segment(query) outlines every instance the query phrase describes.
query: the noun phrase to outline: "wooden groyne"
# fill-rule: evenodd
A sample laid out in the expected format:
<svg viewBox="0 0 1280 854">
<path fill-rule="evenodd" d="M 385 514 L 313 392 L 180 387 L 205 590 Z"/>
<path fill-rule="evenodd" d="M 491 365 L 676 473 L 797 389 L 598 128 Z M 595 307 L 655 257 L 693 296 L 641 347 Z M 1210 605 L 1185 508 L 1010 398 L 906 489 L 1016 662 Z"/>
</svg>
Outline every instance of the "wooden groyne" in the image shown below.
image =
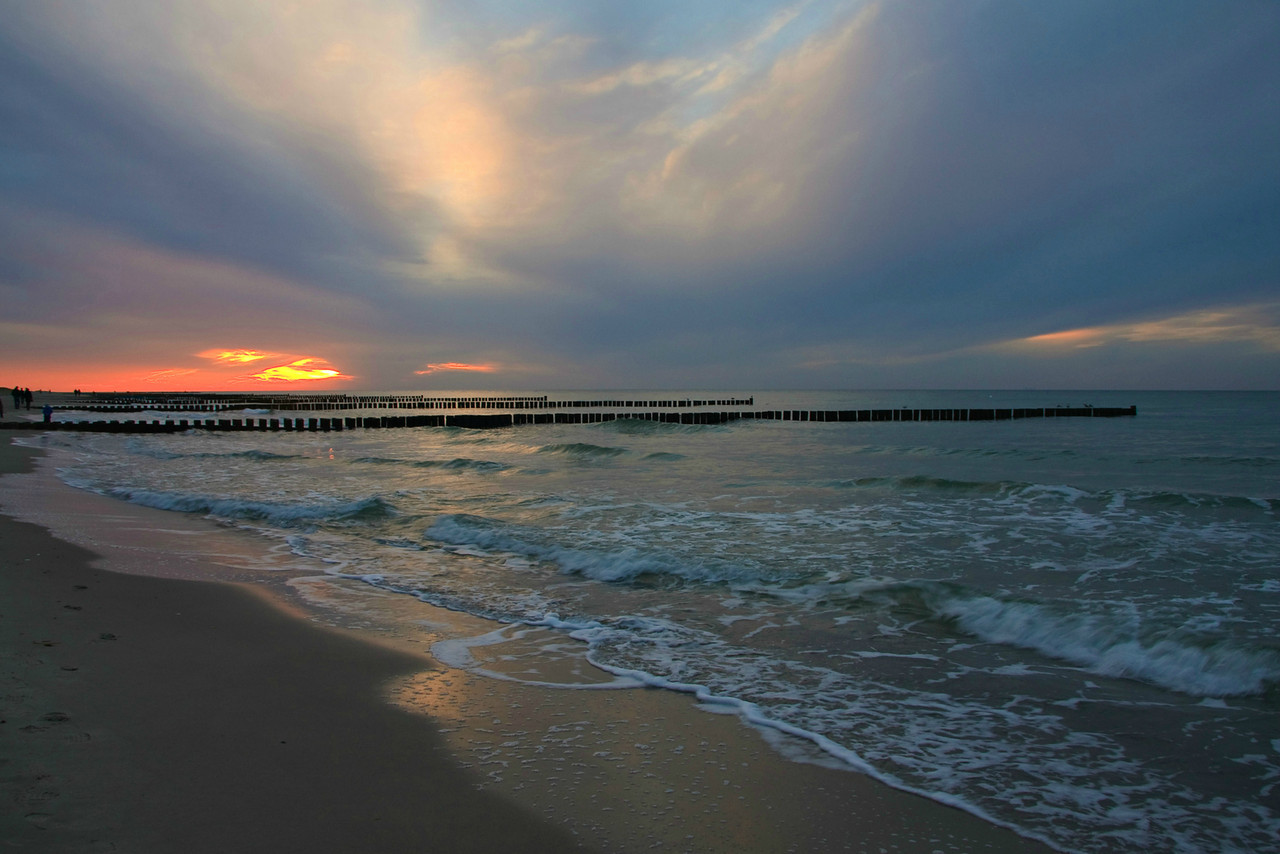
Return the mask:
<svg viewBox="0 0 1280 854">
<path fill-rule="evenodd" d="M 101 412 L 213 412 L 247 410 L 292 411 L 397 410 L 538 410 L 551 411 L 594 408 L 629 409 L 668 409 L 753 406 L 754 398 L 703 399 L 677 398 L 654 400 L 553 400 L 546 396 L 462 396 L 392 395 L 301 395 L 178 393 L 151 396 L 126 393 L 100 394 L 52 404 L 55 410 Z"/>
<path fill-rule="evenodd" d="M 808 410 L 681 411 L 659 410 L 620 412 L 586 412 L 578 411 L 427 414 L 405 415 L 370 415 L 351 417 L 297 417 L 87 421 L 54 422 L 22 421 L 0 423 L 0 429 L 124 433 L 173 433 L 191 430 L 228 431 L 286 431 L 329 432 L 346 430 L 427 427 L 449 427 L 473 429 L 496 429 L 541 424 L 600 424 L 624 419 L 686 425 L 714 425 L 751 420 L 774 421 L 864 423 L 903 422 L 989 422 L 1036 418 L 1091 417 L 1113 418 L 1137 415 L 1137 407 L 1085 407 L 1019 408 Z M 601 407 L 609 403 L 575 402 L 580 407 Z"/>
</svg>

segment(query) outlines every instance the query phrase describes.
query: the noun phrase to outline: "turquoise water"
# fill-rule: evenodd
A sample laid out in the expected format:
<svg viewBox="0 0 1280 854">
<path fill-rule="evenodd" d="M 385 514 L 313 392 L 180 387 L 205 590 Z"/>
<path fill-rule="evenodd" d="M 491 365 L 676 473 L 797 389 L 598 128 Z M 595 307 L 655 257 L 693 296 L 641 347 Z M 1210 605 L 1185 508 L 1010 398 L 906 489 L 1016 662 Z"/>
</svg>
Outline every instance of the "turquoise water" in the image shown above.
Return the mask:
<svg viewBox="0 0 1280 854">
<path fill-rule="evenodd" d="M 756 396 L 754 409 L 1138 405 L 1138 417 L 967 423 L 851 423 L 739 422 L 721 426 L 681 426 L 632 421 L 595 425 L 543 425 L 491 431 L 432 428 L 329 433 L 47 434 L 75 458 L 61 473 L 69 483 L 148 506 L 207 515 L 282 543 L 340 575 L 428 602 L 501 620 L 544 626 L 584 644 L 596 666 L 656 685 L 700 692 L 757 723 L 807 738 L 834 762 L 993 819 L 1064 850 L 1262 851 L 1280 846 L 1280 524 L 1280 395 L 1270 393 L 962 392 L 777 392 L 772 391 L 546 392 L 554 399 Z"/>
</svg>

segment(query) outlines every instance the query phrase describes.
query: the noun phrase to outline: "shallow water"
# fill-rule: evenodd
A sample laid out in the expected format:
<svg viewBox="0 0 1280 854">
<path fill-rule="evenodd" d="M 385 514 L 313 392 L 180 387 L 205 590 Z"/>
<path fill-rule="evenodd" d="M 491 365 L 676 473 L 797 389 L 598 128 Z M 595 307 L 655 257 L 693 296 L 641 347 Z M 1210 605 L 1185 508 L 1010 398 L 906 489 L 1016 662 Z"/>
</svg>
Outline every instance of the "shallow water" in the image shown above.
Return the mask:
<svg viewBox="0 0 1280 854">
<path fill-rule="evenodd" d="M 74 454 L 61 476 L 74 485 L 153 507 L 204 515 L 261 534 L 366 586 L 529 627 L 542 646 L 584 645 L 593 664 L 624 679 L 697 691 L 756 722 L 808 738 L 835 761 L 1009 825 L 1065 850 L 1267 850 L 1280 845 L 1280 644 L 1280 395 L 1264 393 L 757 393 L 755 408 L 853 409 L 886 407 L 1138 405 L 1138 418 L 962 423 L 853 423 L 740 422 L 711 428 L 624 421 L 598 425 L 542 425 L 495 431 L 434 428 L 329 433 L 48 434 L 42 440 Z M 590 392 L 581 399 L 647 395 Z M 471 662 L 458 646 L 437 652 Z"/>
</svg>

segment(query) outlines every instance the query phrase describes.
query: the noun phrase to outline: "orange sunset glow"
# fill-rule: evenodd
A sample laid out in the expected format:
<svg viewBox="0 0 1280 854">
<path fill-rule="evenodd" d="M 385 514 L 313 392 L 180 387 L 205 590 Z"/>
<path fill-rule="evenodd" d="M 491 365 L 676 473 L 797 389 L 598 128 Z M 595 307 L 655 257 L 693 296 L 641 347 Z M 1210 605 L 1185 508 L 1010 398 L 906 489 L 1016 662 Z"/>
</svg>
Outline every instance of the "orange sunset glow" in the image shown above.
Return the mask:
<svg viewBox="0 0 1280 854">
<path fill-rule="evenodd" d="M 489 373 L 497 371 L 499 366 L 491 364 L 472 364 L 453 362 L 445 363 L 431 363 L 413 373 L 419 375 L 427 375 L 435 373 L 452 371 Z"/>
<path fill-rule="evenodd" d="M 1019 339 L 1000 345 L 1005 347 L 1038 349 L 1043 351 L 1068 350 L 1126 344 L 1178 343 L 1187 347 L 1226 342 L 1247 343 L 1263 351 L 1280 352 L 1280 333 L 1273 320 L 1277 307 L 1276 303 L 1259 303 L 1195 311 L 1131 323 L 1122 323 L 1066 330 Z"/>
<path fill-rule="evenodd" d="M 122 391 L 148 389 L 173 391 L 188 390 L 267 389 L 289 384 L 346 384 L 356 379 L 324 358 L 246 349 L 213 348 L 192 355 L 198 362 L 161 367 L 132 364 L 119 365 L 80 363 L 8 363 L 16 379 L 20 375 L 24 378 L 19 384 L 55 390 Z M 269 359 L 273 363 L 268 367 L 246 368 Z"/>
<path fill-rule="evenodd" d="M 1022 339 L 1021 343 L 1032 345 L 1071 347 L 1086 347 L 1097 346 L 1103 343 L 1103 330 L 1092 328 L 1077 329 L 1039 335 Z"/>
<path fill-rule="evenodd" d="M 216 364 L 242 364 L 270 358 L 278 358 L 280 354 L 270 353 L 254 350 L 241 349 L 237 350 L 224 350 L 212 349 L 196 354 L 200 357 L 212 360 Z"/>
<path fill-rule="evenodd" d="M 322 380 L 351 379 L 342 375 L 340 371 L 330 367 L 322 360 L 311 358 L 302 358 L 289 363 L 272 367 L 251 375 L 253 379 L 275 382 L 292 382 Z"/>
</svg>

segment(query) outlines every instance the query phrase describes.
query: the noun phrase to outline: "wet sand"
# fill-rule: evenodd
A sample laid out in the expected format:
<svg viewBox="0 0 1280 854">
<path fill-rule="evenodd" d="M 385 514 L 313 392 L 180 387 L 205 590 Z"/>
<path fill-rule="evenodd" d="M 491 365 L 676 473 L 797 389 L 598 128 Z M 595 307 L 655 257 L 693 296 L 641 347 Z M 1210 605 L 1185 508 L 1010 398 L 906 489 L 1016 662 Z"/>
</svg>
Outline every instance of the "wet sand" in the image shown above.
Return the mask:
<svg viewBox="0 0 1280 854">
<path fill-rule="evenodd" d="M 292 572 L 261 578 L 165 550 L 99 546 L 90 551 L 7 515 L 0 519 L 0 842 L 2 850 L 78 852 L 619 851 L 1047 851 L 1045 847 L 957 810 L 889 788 L 857 773 L 784 759 L 763 737 L 733 716 L 707 714 L 687 696 L 652 689 L 566 690 L 499 680 L 437 662 L 427 651 L 437 639 L 491 630 L 497 626 L 398 597 L 355 596 L 368 607 L 432 614 L 416 633 L 357 630 L 317 608 L 316 602 L 344 597 L 344 582 Z M 524 662 L 518 631 L 505 643 L 476 653 L 572 681 L 581 662 Z M 72 490 L 41 474 L 47 494 L 98 516 L 123 504 Z M 12 446 L 0 430 L 0 473 L 25 471 L 35 452 Z M 188 533 L 231 538 L 203 520 L 180 517 Z M 15 495 L 9 491 L 0 510 L 13 515 Z M 238 580 L 194 581 L 189 576 Z"/>
<path fill-rule="evenodd" d="M 90 553 L 52 538 L 43 528 L 4 518 L 0 520 L 0 630 L 4 652 L 0 735 L 7 760 L 0 772 L 5 807 L 0 832 L 5 851 L 232 852 L 567 850 L 576 846 L 570 833 L 474 786 L 471 777 L 452 760 L 430 722 L 382 701 L 379 687 L 389 679 L 423 669 L 424 661 L 289 618 L 257 593 L 233 585 L 132 576 L 92 568 Z"/>
</svg>

